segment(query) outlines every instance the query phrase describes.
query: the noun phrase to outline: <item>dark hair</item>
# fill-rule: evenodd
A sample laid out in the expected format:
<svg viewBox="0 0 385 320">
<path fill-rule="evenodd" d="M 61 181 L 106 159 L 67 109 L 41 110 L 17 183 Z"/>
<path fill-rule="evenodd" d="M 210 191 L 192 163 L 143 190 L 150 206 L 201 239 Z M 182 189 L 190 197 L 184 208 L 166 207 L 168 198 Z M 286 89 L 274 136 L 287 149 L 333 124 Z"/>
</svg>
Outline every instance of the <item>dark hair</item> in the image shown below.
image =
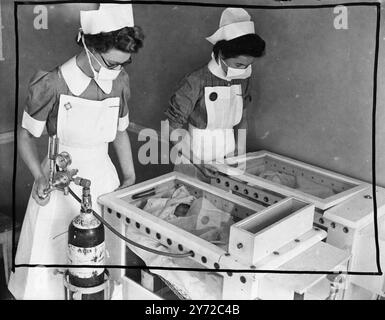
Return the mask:
<svg viewBox="0 0 385 320">
<path fill-rule="evenodd" d="M 92 48 L 96 51 L 100 53 L 104 53 L 114 48 L 128 53 L 136 53 L 143 45 L 144 35 L 141 28 L 138 25 L 133 27 L 125 27 L 121 29 L 115 31 L 109 32 L 103 32 L 98 34 L 92 35 L 88 34 L 84 34 L 85 43 L 88 48 Z M 78 43 L 79 45 L 83 46 L 81 39 Z"/>
<path fill-rule="evenodd" d="M 260 37 L 256 34 L 247 34 L 228 41 L 224 40 L 219 41 L 214 45 L 213 50 L 214 55 L 216 60 L 218 57 L 218 55 L 220 52 L 224 59 L 233 58 L 241 55 L 245 55 L 255 57 L 260 57 L 264 55 L 265 51 L 265 41 Z"/>
</svg>

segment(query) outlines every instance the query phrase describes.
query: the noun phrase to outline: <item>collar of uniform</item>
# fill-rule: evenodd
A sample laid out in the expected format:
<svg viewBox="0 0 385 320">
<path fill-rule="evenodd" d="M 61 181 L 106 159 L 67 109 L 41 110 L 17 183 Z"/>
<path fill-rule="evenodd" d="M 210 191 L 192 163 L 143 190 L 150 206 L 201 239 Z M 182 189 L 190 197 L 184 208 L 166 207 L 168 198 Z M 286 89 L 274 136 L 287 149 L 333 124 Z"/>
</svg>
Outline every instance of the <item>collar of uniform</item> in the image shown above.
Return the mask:
<svg viewBox="0 0 385 320">
<path fill-rule="evenodd" d="M 212 56 L 212 58 L 208 65 L 208 68 L 210 72 L 219 78 L 230 82 L 232 80 L 228 78 L 220 65 L 221 64 L 218 64 L 214 57 L 213 53 Z"/>
<path fill-rule="evenodd" d="M 87 76 L 78 66 L 76 60 L 76 56 L 75 56 L 69 60 L 61 66 L 61 72 L 66 83 L 70 90 L 74 95 L 79 96 L 86 90 L 92 78 Z M 104 93 L 109 94 L 112 89 L 112 80 L 106 81 L 97 81 L 95 80 L 98 85 L 103 91 Z"/>
</svg>

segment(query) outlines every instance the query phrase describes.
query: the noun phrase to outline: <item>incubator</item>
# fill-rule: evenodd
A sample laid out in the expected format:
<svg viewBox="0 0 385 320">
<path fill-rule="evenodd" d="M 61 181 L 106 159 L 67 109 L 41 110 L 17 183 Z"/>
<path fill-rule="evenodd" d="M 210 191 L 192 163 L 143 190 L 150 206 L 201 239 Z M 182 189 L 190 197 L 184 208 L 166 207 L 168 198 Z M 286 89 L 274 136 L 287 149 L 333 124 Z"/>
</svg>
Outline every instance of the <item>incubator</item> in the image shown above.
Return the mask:
<svg viewBox="0 0 385 320">
<path fill-rule="evenodd" d="M 385 296 L 385 279 L 383 275 L 374 275 L 377 271 L 377 260 L 375 226 L 376 221 L 378 228 L 378 242 L 379 246 L 378 259 L 381 265 L 385 266 L 385 243 L 384 239 L 385 217 L 385 189 L 371 184 L 287 157 L 267 151 L 258 151 L 242 157 L 234 157 L 226 160 L 226 163 L 211 165 L 213 169 L 217 172 L 217 176 L 211 180 L 212 185 L 264 205 L 270 205 L 273 199 L 266 197 L 257 190 L 262 187 L 266 189 L 309 202 L 315 204 L 314 225 L 326 231 L 327 233 L 326 243 L 349 252 L 351 256 L 349 264 L 349 271 L 372 273 L 372 275 L 349 275 L 344 299 L 370 299 Z M 376 198 L 376 208 L 374 204 L 373 193 L 374 189 Z"/>
<path fill-rule="evenodd" d="M 97 201 L 102 205 L 104 218 L 116 229 L 130 239 L 144 246 L 165 254 L 156 254 L 126 243 L 107 231 L 106 236 L 107 264 L 123 268 L 110 268 L 111 277 L 121 285 L 121 299 L 166 299 L 171 297 L 185 299 L 343 299 L 346 280 L 344 273 L 348 268 L 350 252 L 325 242 L 327 232 L 314 225 L 315 203 L 280 192 L 276 189 L 256 184 L 249 191 L 252 196 L 255 192 L 263 201 L 256 201 L 249 197 L 242 197 L 219 187 L 202 182 L 177 172 L 173 172 L 100 197 Z M 139 267 L 143 268 L 140 279 L 131 278 L 129 271 Z M 142 262 L 138 264 L 133 257 Z"/>
</svg>

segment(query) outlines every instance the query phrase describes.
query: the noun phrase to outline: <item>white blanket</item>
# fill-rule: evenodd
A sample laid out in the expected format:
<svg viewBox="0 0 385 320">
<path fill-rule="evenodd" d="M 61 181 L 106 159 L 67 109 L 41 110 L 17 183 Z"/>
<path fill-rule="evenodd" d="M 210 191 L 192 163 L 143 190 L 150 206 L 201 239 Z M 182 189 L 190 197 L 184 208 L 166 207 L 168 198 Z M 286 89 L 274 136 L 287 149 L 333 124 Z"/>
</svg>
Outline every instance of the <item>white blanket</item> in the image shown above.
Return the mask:
<svg viewBox="0 0 385 320">
<path fill-rule="evenodd" d="M 226 250 L 228 245 L 230 227 L 234 222 L 230 214 L 221 210 L 216 207 L 206 198 L 196 198 L 190 195 L 185 187 L 180 187 L 173 194 L 171 198 L 150 198 L 143 209 L 152 214 L 199 237 L 216 244 Z M 217 273 L 193 271 L 177 271 L 172 269 L 177 267 L 188 268 L 198 268 L 205 270 L 204 266 L 189 258 L 173 258 L 154 254 L 130 245 L 129 248 L 141 258 L 145 262 L 147 266 L 155 266 L 168 267 L 172 270 L 159 270 L 151 269 L 152 272 L 162 277 L 172 284 L 182 295 L 188 299 L 211 299 L 216 300 L 221 299 L 222 287 L 222 277 Z M 154 249 L 167 252 L 169 250 L 155 239 L 153 239 L 132 227 L 127 227 L 126 236 L 132 240 Z M 190 208 L 185 216 L 176 217 L 174 214 L 177 205 L 183 203 L 190 205 Z"/>
<path fill-rule="evenodd" d="M 266 170 L 258 175 L 263 178 L 289 187 L 295 189 L 297 189 L 305 193 L 313 195 L 324 199 L 329 197 L 335 194 L 334 190 L 330 187 L 325 186 L 317 183 L 311 180 L 306 178 L 299 175 L 295 176 L 270 170 Z"/>
</svg>

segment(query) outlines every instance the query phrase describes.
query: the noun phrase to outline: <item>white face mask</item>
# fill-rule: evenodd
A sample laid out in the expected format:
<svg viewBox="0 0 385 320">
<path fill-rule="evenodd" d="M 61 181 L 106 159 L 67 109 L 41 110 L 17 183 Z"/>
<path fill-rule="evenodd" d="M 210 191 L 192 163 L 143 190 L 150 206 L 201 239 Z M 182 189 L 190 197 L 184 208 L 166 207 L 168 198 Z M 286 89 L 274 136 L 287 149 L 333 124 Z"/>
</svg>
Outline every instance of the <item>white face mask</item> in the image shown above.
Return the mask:
<svg viewBox="0 0 385 320">
<path fill-rule="evenodd" d="M 90 52 L 86 46 L 84 41 L 84 37 L 82 37 L 83 44 L 86 52 L 90 67 L 94 75 L 94 79 L 97 80 L 106 81 L 110 81 L 115 80 L 118 76 L 122 69 L 122 68 L 116 70 L 112 69 L 105 68 L 92 53 L 93 52 Z M 90 53 L 94 58 L 100 66 L 100 69 L 98 73 L 93 67 L 92 62 L 91 64 Z"/>
<path fill-rule="evenodd" d="M 247 66 L 245 69 L 235 68 L 229 66 L 225 63 L 223 59 L 221 59 L 221 60 L 225 66 L 226 64 L 227 70 L 227 75 L 226 73 L 227 78 L 232 79 L 245 79 L 251 76 L 252 70 L 252 69 L 251 65 Z"/>
</svg>

